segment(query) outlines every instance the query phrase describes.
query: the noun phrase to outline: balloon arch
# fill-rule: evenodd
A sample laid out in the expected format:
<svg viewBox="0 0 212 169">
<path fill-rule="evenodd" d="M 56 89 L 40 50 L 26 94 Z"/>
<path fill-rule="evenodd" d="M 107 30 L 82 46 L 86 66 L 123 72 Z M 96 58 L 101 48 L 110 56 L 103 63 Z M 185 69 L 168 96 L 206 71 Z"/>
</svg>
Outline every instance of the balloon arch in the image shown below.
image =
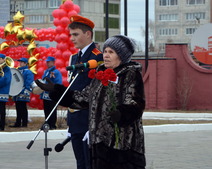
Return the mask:
<svg viewBox="0 0 212 169">
<path fill-rule="evenodd" d="M 81 8 L 70 0 L 63 1 L 63 2 L 58 9 L 55 9 L 52 13 L 54 19 L 53 23 L 56 28 L 54 29 L 51 28 L 41 29 L 23 28 L 22 24 L 24 19 L 24 15 L 19 12 L 16 13 L 13 18 L 14 21 L 12 23 L 8 23 L 5 27 L 0 27 L 0 38 L 5 39 L 5 41 L 0 44 L 0 52 L 12 58 L 15 62 L 15 67 L 18 66 L 17 60 L 22 57 L 29 58 L 29 67 L 31 71 L 35 74 L 35 79 L 41 78 L 43 73 L 46 68 L 45 60 L 47 56 L 55 56 L 56 60 L 55 64 L 62 74 L 63 82 L 64 85 L 68 85 L 67 79 L 67 72 L 65 68 L 68 64 L 69 59 L 70 55 L 78 51 L 73 44 L 69 39 L 69 34 L 68 25 L 70 22 L 70 17 L 79 13 Z M 38 95 L 32 94 L 31 96 L 31 100 L 28 105 L 33 108 L 43 109 L 43 104 Z M 37 47 L 35 40 L 36 41 L 53 41 L 57 42 L 56 48 L 52 47 L 47 48 L 43 47 Z M 13 106 L 13 101 L 6 103 Z"/>
</svg>

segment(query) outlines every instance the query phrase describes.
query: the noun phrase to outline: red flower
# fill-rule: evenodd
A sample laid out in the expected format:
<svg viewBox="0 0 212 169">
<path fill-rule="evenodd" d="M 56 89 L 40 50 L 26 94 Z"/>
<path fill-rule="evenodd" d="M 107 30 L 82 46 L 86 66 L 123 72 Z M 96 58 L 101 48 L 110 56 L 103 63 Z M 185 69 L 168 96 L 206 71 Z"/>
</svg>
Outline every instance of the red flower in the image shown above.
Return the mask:
<svg viewBox="0 0 212 169">
<path fill-rule="evenodd" d="M 116 81 L 117 77 L 118 76 L 114 73 L 110 75 L 110 81 Z"/>
<path fill-rule="evenodd" d="M 103 72 L 109 76 L 108 79 L 111 81 L 116 81 L 117 76 L 113 69 L 109 69 L 111 68 L 107 69 Z"/>
<path fill-rule="evenodd" d="M 103 79 L 104 72 L 102 71 L 100 71 L 96 73 L 96 79 L 101 80 Z"/>
<path fill-rule="evenodd" d="M 96 71 L 97 70 L 93 69 L 89 71 L 88 77 L 93 79 L 95 78 L 101 81 L 104 86 L 108 86 L 110 80 L 111 81 L 116 81 L 117 77 L 117 76 L 113 69 L 107 69 L 104 71 L 100 71 L 96 73 Z"/>
<path fill-rule="evenodd" d="M 96 71 L 95 69 L 91 69 L 88 74 L 88 77 L 92 79 L 96 78 L 95 77 Z"/>
<path fill-rule="evenodd" d="M 114 73 L 113 69 L 109 68 L 104 71 L 107 75 L 108 74 Z"/>
<path fill-rule="evenodd" d="M 108 86 L 109 82 L 108 80 L 104 79 L 100 82 L 102 82 L 103 86 Z"/>
<path fill-rule="evenodd" d="M 103 80 L 107 80 L 107 82 L 110 78 L 110 75 L 109 74 L 105 74 L 104 72 Z"/>
</svg>

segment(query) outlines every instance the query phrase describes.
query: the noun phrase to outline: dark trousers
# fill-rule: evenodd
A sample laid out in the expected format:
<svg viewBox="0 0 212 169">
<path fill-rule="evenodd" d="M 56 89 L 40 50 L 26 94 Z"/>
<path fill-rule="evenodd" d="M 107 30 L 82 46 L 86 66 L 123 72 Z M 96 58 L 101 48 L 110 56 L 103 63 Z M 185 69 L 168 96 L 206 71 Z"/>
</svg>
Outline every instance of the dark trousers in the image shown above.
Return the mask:
<svg viewBox="0 0 212 169">
<path fill-rule="evenodd" d="M 77 169 L 90 169 L 90 168 L 89 151 L 87 141 L 82 141 L 83 137 L 84 137 L 85 133 L 78 133 L 74 134 L 71 134 L 71 138 L 72 144 L 73 149 L 77 164 Z"/>
<path fill-rule="evenodd" d="M 5 122 L 6 110 L 6 102 L 0 102 L 0 130 L 4 130 L 5 126 Z"/>
<path fill-rule="evenodd" d="M 45 119 L 47 119 L 47 118 L 51 112 L 54 107 L 56 103 L 54 101 L 48 100 L 43 100 L 44 108 Z M 57 109 L 54 110 L 54 111 L 48 120 L 49 121 L 47 121 L 50 127 L 50 129 L 54 129 L 56 128 L 57 114 Z"/>
<path fill-rule="evenodd" d="M 16 101 L 15 104 L 16 108 L 17 116 L 16 120 L 15 125 L 20 126 L 27 126 L 28 122 L 28 113 L 27 106 L 27 102 L 21 101 Z"/>
</svg>

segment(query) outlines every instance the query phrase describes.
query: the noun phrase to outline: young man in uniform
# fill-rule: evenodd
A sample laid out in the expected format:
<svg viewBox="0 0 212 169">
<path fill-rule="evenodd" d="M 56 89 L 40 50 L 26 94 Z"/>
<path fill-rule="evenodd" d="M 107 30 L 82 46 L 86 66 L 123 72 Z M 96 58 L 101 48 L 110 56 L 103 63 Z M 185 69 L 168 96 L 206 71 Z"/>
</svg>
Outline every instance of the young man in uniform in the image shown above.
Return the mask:
<svg viewBox="0 0 212 169">
<path fill-rule="evenodd" d="M 95 44 L 92 39 L 93 37 L 93 33 L 94 23 L 90 20 L 86 18 L 79 15 L 75 15 L 70 18 L 71 22 L 69 26 L 70 35 L 70 39 L 73 43 L 75 47 L 79 49 L 78 53 L 71 56 L 70 59 L 69 64 L 72 65 L 89 62 L 89 60 L 94 59 L 98 62 L 103 61 L 103 56 L 101 52 L 97 49 Z M 87 142 L 82 140 L 85 134 L 88 130 L 88 118 L 89 110 L 87 109 L 82 110 L 78 109 L 69 109 L 67 116 L 67 123 L 69 127 L 68 132 L 71 133 L 71 137 L 72 145 L 75 156 L 77 163 L 77 169 L 90 169 L 89 154 Z M 81 72 L 74 70 L 69 73 L 68 81 L 71 82 L 73 79 L 74 81 L 70 89 L 72 90 L 76 90 L 80 91 L 84 89 L 89 84 L 91 80 L 88 76 L 89 69 L 87 68 Z M 79 73 L 78 77 L 75 79 L 76 73 Z"/>
<path fill-rule="evenodd" d="M 57 84 L 62 84 L 62 76 L 61 72 L 57 69 L 56 70 L 55 62 L 55 58 L 51 56 L 48 56 L 46 60 L 47 68 L 44 72 L 42 78 L 45 82 L 45 78 L 49 78 L 52 83 Z M 43 99 L 44 110 L 45 118 L 46 120 L 49 115 L 54 107 L 56 103 L 49 98 L 49 93 L 45 91 L 41 94 L 41 99 Z M 47 122 L 48 122 L 50 129 L 52 130 L 57 128 L 56 124 L 57 118 L 57 110 L 56 108 L 50 117 Z"/>
<path fill-rule="evenodd" d="M 19 61 L 19 65 L 18 69 L 21 73 L 23 77 L 24 81 L 24 85 L 22 90 L 18 95 L 13 97 L 14 102 L 15 101 L 17 116 L 15 124 L 9 127 L 27 127 L 28 123 L 28 115 L 27 102 L 31 101 L 30 100 L 31 89 L 31 85 L 34 80 L 34 74 L 28 68 L 28 59 L 26 58 L 21 58 L 17 61 Z"/>
</svg>

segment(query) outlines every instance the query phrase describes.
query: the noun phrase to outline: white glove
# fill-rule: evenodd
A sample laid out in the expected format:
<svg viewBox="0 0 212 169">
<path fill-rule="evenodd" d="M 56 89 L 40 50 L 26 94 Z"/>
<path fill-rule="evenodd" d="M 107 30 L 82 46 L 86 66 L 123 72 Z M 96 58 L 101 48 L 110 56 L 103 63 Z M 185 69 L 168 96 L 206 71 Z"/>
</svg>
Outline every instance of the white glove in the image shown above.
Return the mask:
<svg viewBox="0 0 212 169">
<path fill-rule="evenodd" d="M 71 137 L 71 133 L 68 132 L 67 135 L 67 137 Z"/>
<path fill-rule="evenodd" d="M 87 139 L 87 144 L 89 144 L 89 131 L 87 131 L 84 136 L 82 140 L 82 141 L 86 141 Z"/>
<path fill-rule="evenodd" d="M 69 128 L 67 128 L 67 137 L 71 137 L 71 133 L 69 131 L 68 133 Z"/>
</svg>

